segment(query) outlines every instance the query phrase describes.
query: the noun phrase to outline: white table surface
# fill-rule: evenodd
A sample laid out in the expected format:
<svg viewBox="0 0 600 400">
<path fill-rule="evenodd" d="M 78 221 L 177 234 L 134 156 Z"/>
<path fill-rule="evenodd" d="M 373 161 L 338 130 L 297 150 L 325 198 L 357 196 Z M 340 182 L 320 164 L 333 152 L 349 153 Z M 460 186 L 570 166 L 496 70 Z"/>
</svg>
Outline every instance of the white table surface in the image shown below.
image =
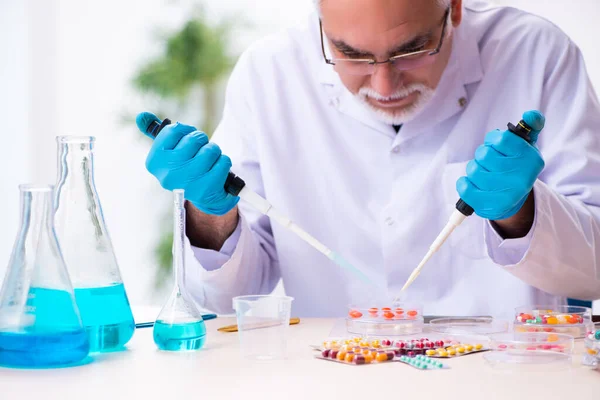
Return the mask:
<svg viewBox="0 0 600 400">
<path fill-rule="evenodd" d="M 236 323 L 234 318 L 220 318 L 206 322 L 208 331 L 206 347 L 200 351 L 187 353 L 172 353 L 158 351 L 153 343 L 151 327 L 137 330 L 125 351 L 96 357 L 92 363 L 80 367 L 46 370 L 30 370 L 0 369 L 0 400 L 43 399 L 174 399 L 178 398 L 201 399 L 369 399 L 486 399 L 600 399 L 600 373 L 581 366 L 582 341 L 576 343 L 577 353 L 569 370 L 544 373 L 534 370 L 507 373 L 493 369 L 486 364 L 481 353 L 448 360 L 449 370 L 420 371 L 399 363 L 359 366 L 350 366 L 314 359 L 315 352 L 308 345 L 321 343 L 330 333 L 335 321 L 327 319 L 303 319 L 299 325 L 289 326 L 288 359 L 283 361 L 256 362 L 241 359 L 239 355 L 238 334 L 217 332 L 217 327 Z"/>
</svg>

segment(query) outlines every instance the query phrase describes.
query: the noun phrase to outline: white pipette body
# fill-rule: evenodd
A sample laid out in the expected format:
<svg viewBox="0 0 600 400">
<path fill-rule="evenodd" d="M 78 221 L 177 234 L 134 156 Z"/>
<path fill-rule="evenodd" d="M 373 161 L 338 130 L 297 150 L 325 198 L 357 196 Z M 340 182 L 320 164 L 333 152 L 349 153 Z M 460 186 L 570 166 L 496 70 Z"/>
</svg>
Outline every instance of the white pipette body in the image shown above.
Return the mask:
<svg viewBox="0 0 600 400">
<path fill-rule="evenodd" d="M 302 229 L 287 217 L 273 207 L 266 199 L 249 189 L 248 186 L 244 186 L 237 196 L 250 204 L 263 214 L 268 216 L 282 226 L 293 232 L 306 242 L 322 253 L 341 267 L 346 269 L 358 276 L 364 282 L 369 283 L 373 283 L 367 276 L 336 253 L 325 246 L 312 236 Z"/>
<path fill-rule="evenodd" d="M 429 260 L 441 247 L 454 230 L 466 219 L 466 216 L 458 210 L 454 210 L 449 219 L 446 225 L 431 245 L 427 253 L 421 262 L 413 271 L 402 289 L 402 291 L 408 288 L 417 277 L 424 266 Z"/>
</svg>

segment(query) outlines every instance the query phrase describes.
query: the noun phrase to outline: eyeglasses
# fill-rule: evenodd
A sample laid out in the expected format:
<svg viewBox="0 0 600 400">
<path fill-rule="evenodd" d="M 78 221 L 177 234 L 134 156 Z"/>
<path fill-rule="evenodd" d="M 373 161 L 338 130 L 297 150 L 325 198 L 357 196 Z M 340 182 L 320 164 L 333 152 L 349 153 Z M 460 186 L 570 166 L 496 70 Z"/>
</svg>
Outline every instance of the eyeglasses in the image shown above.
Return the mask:
<svg viewBox="0 0 600 400">
<path fill-rule="evenodd" d="M 339 72 L 355 75 L 370 75 L 374 73 L 377 64 L 382 64 L 389 63 L 396 69 L 400 71 L 414 69 L 432 63 L 435 58 L 431 57 L 439 53 L 442 46 L 446 31 L 450 7 L 448 7 L 444 13 L 444 17 L 441 36 L 437 47 L 433 49 L 426 49 L 398 55 L 381 62 L 371 59 L 336 58 L 332 59 L 327 58 L 325 50 L 323 29 L 321 20 L 319 20 L 321 41 L 323 56 L 327 64 L 334 65 Z"/>
</svg>

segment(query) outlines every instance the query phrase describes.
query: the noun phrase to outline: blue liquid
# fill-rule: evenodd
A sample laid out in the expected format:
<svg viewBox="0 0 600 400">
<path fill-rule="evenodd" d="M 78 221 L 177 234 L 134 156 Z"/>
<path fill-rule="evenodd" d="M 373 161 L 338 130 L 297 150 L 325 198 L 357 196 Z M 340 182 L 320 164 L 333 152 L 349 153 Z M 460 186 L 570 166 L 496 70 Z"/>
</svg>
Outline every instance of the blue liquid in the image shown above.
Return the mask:
<svg viewBox="0 0 600 400">
<path fill-rule="evenodd" d="M 44 333 L 40 332 L 23 332 L 19 333 L 7 332 L 0 332 L 0 365 L 11 367 L 20 367 L 39 368 L 63 366 L 76 363 L 87 357 L 89 350 L 89 345 L 86 332 L 82 329 L 69 331 Z"/>
<path fill-rule="evenodd" d="M 104 287 L 79 289 L 74 290 L 75 296 L 84 326 L 88 334 L 90 343 L 90 352 L 106 352 L 122 349 L 133 335 L 135 328 L 135 323 L 123 284 Z"/>
<path fill-rule="evenodd" d="M 69 365 L 80 361 L 87 357 L 89 350 L 89 344 L 86 333 L 82 327 L 74 305 L 74 299 L 70 293 L 65 291 L 32 287 L 29 291 L 25 310 L 21 319 L 23 326 L 17 327 L 13 330 L 0 330 L 0 366 L 40 368 Z"/>
<path fill-rule="evenodd" d="M 174 351 L 197 350 L 204 346 L 206 339 L 206 328 L 204 322 L 200 321 L 188 323 L 175 324 L 171 324 L 160 321 L 156 321 L 153 332 L 154 341 L 160 350 Z"/>
</svg>

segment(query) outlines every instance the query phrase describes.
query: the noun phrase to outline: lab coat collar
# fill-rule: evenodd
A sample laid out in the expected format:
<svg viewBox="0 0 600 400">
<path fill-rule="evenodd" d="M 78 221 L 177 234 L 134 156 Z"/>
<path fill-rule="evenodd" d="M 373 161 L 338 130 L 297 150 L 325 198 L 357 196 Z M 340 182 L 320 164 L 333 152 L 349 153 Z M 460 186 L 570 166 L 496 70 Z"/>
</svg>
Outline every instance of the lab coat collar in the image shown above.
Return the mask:
<svg viewBox="0 0 600 400">
<path fill-rule="evenodd" d="M 469 21 L 465 18 L 459 26 L 453 30 L 452 52 L 450 59 L 437 88 L 430 102 L 416 118 L 404 124 L 398 135 L 393 127 L 380 121 L 372 112 L 358 101 L 347 89 L 331 65 L 322 62 L 319 71 L 319 80 L 329 97 L 330 104 L 343 113 L 382 133 L 392 137 L 399 136 L 402 140 L 406 140 L 444 121 L 457 113 L 461 112 L 469 101 L 465 86 L 480 81 L 483 75 L 478 44 L 475 36 L 470 31 Z"/>
</svg>

